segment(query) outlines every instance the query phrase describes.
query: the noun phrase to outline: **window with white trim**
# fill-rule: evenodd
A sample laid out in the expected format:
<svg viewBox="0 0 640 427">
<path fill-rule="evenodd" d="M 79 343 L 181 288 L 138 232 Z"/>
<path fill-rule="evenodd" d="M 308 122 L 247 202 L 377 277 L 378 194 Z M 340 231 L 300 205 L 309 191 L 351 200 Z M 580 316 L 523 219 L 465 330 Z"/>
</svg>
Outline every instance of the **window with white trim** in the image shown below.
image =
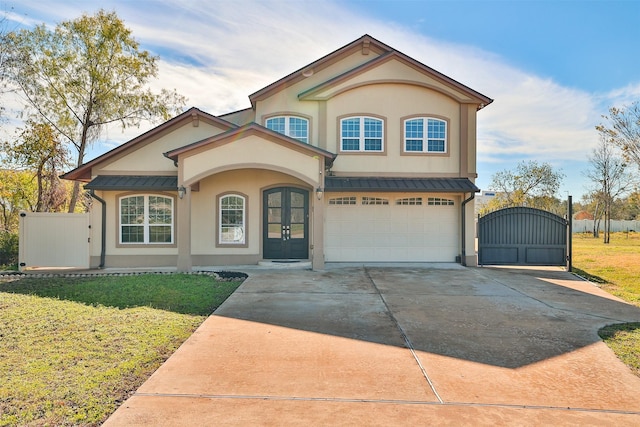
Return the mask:
<svg viewBox="0 0 640 427">
<path fill-rule="evenodd" d="M 348 117 L 340 120 L 341 151 L 352 152 L 382 152 L 384 149 L 384 143 L 383 139 L 384 131 L 384 124 L 383 120 L 377 118 L 364 116 L 362 117 Z"/>
<path fill-rule="evenodd" d="M 173 223 L 174 209 L 173 198 L 157 195 L 145 194 L 139 195 L 120 197 L 119 202 L 120 221 L 119 240 L 120 244 L 174 244 L 174 227 Z"/>
<path fill-rule="evenodd" d="M 420 117 L 408 119 L 404 121 L 404 148 L 405 152 L 440 153 L 445 153 L 447 148 L 446 146 L 447 134 L 447 121 L 429 117 Z"/>
<path fill-rule="evenodd" d="M 276 117 L 272 117 L 267 119 L 264 126 L 276 132 L 277 132 L 298 140 L 304 143 L 309 143 L 309 121 L 305 118 L 294 116 L 280 116 Z"/>
<path fill-rule="evenodd" d="M 228 194 L 219 198 L 219 244 L 245 244 L 246 214 L 246 201 L 245 197 L 237 194 Z"/>
<path fill-rule="evenodd" d="M 433 206 L 452 206 L 455 204 L 453 200 L 444 198 L 430 197 L 429 196 L 427 203 L 428 205 Z"/>
</svg>

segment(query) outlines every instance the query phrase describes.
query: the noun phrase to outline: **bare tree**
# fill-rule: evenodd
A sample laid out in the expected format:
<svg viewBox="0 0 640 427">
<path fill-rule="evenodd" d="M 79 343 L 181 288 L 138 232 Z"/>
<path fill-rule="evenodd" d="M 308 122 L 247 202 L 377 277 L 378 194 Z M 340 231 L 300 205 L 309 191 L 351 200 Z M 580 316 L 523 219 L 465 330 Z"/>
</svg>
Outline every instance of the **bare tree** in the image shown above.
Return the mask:
<svg viewBox="0 0 640 427">
<path fill-rule="evenodd" d="M 609 116 L 602 116 L 609 122 L 608 126 L 601 124 L 595 128 L 613 144 L 622 150 L 625 160 L 629 162 L 634 163 L 640 168 L 640 101 L 637 101 L 632 104 L 621 108 L 611 107 L 609 110 Z"/>
<path fill-rule="evenodd" d="M 620 151 L 608 136 L 606 131 L 601 131 L 599 144 L 588 158 L 591 167 L 585 172 L 585 176 L 593 183 L 592 192 L 602 206 L 602 215 L 604 227 L 604 243 L 610 243 L 611 223 L 612 212 L 615 200 L 623 196 L 633 188 L 634 182 L 634 178 L 629 172 Z"/>
</svg>

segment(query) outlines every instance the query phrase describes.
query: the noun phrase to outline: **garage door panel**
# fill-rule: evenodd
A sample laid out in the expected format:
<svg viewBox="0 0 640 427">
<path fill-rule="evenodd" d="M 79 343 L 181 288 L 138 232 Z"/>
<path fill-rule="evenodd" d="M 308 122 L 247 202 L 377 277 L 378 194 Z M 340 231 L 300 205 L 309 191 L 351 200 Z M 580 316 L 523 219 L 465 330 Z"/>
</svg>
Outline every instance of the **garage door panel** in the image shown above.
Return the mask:
<svg viewBox="0 0 640 427">
<path fill-rule="evenodd" d="M 395 194 L 375 194 L 369 196 L 389 199 L 389 205 L 361 205 L 361 196 L 357 196 L 357 205 L 328 206 L 326 213 L 325 234 L 325 260 L 331 262 L 453 262 L 459 253 L 459 214 L 457 206 L 435 206 L 427 205 L 425 195 L 405 194 L 399 196 Z M 394 200 L 399 197 L 407 198 L 418 197 L 423 199 L 423 205 L 396 205 Z M 456 200 L 456 195 L 449 198 Z"/>
</svg>

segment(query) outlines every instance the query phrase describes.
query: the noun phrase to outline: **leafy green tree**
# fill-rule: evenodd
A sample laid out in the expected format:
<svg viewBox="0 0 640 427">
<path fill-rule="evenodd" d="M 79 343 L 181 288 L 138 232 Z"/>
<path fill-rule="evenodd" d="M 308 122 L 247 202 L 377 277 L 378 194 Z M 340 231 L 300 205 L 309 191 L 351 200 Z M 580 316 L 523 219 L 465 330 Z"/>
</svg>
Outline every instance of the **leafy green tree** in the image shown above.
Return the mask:
<svg viewBox="0 0 640 427">
<path fill-rule="evenodd" d="M 6 142 L 2 144 L 5 161 L 10 165 L 33 173 L 37 184 L 37 194 L 35 212 L 56 212 L 66 204 L 67 193 L 58 176 L 68 164 L 67 150 L 58 140 L 54 130 L 49 124 L 39 123 L 28 120 L 26 129 L 21 132 L 16 142 Z"/>
<path fill-rule="evenodd" d="M 18 233 L 18 214 L 22 210 L 34 211 L 37 202 L 36 187 L 32 174 L 27 171 L 22 171 L 6 169 L 0 169 L 0 230 Z"/>
<path fill-rule="evenodd" d="M 497 172 L 493 175 L 489 188 L 496 192 L 496 196 L 483 208 L 482 213 L 502 208 L 516 206 L 527 206 L 554 212 L 564 210 L 563 203 L 556 196 L 565 174 L 555 171 L 549 163 L 539 163 L 535 161 L 521 161 L 514 170 L 505 170 Z"/>
<path fill-rule="evenodd" d="M 621 204 L 620 208 L 621 214 L 619 219 L 632 220 L 636 220 L 640 219 L 640 192 L 637 188 L 625 198 L 621 200 Z"/>
<path fill-rule="evenodd" d="M 17 85 L 26 102 L 27 112 L 40 118 L 33 121 L 48 123 L 61 136 L 76 149 L 75 166 L 83 164 L 87 146 L 98 138 L 102 129 L 109 124 L 119 124 L 123 129 L 132 126 L 137 126 L 144 120 L 167 120 L 183 108 L 186 99 L 173 91 L 163 90 L 156 94 L 148 88 L 149 80 L 158 76 L 157 58 L 146 51 L 142 51 L 130 31 L 114 12 L 101 10 L 92 16 L 84 14 L 79 18 L 58 24 L 54 30 L 50 30 L 43 24 L 32 29 L 8 33 L 7 41 L 11 52 L 10 77 Z M 76 181 L 68 211 L 74 212 L 78 198 L 79 186 Z"/>
<path fill-rule="evenodd" d="M 35 184 L 32 174 L 25 171 L 20 171 L 5 169 L 0 169 L 0 268 L 4 268 L 8 266 L 16 269 L 18 260 L 19 220 L 19 214 L 21 210 L 32 210 L 35 205 Z"/>
</svg>

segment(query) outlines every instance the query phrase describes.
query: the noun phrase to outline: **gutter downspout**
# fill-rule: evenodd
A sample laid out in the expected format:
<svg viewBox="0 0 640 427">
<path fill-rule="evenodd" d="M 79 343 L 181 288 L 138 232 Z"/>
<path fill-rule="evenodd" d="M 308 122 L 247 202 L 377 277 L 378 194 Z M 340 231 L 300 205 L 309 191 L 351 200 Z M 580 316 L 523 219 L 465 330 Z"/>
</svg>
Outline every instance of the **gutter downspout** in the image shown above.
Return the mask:
<svg viewBox="0 0 640 427">
<path fill-rule="evenodd" d="M 461 205 L 461 220 L 462 224 L 461 225 L 462 244 L 461 259 L 461 265 L 465 266 L 467 265 L 466 260 L 466 220 L 466 216 L 465 212 L 466 208 L 466 204 L 473 200 L 475 197 L 475 193 L 471 193 L 471 196 L 463 201 Z"/>
<path fill-rule="evenodd" d="M 106 201 L 96 195 L 92 188 L 89 192 L 91 197 L 95 199 L 102 204 L 101 217 L 102 217 L 101 232 L 101 243 L 100 264 L 98 268 L 102 269 L 105 265 L 106 245 Z"/>
</svg>

